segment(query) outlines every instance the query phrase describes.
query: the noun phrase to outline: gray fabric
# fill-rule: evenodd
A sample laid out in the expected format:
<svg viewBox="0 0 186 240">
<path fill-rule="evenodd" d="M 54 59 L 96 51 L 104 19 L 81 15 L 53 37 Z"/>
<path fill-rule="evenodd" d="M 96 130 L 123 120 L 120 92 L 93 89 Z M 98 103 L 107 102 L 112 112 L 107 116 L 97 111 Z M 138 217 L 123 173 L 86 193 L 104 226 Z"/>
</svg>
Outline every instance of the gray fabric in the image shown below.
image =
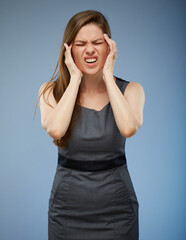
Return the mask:
<svg viewBox="0 0 186 240">
<path fill-rule="evenodd" d="M 76 160 L 106 160 L 111 159 L 123 154 L 125 147 L 125 142 L 126 138 L 121 135 L 116 125 L 113 113 L 111 106 L 109 102 L 102 110 L 98 111 L 89 108 L 81 107 L 81 112 L 80 117 L 71 137 L 70 141 L 67 145 L 65 149 L 58 147 L 58 152 L 64 156 Z M 123 94 L 126 87 L 129 82 L 116 77 L 116 83 Z"/>
<path fill-rule="evenodd" d="M 131 180 L 126 163 L 125 165 L 107 170 L 96 172 L 88 172 L 65 168 L 59 165 L 58 165 L 52 189 L 49 205 L 49 223 L 48 227 L 49 235 L 49 240 L 138 240 L 138 202 Z"/>
<path fill-rule="evenodd" d="M 139 236 L 138 229 L 138 202 L 128 170 L 127 164 L 110 169 L 96 172 L 77 170 L 63 167 L 58 163 L 49 201 L 48 222 L 48 240 L 138 240 Z M 111 159 L 120 155 L 125 151 L 125 138 L 120 133 L 116 125 L 110 104 L 107 104 L 101 111 L 97 111 L 90 109 L 82 108 L 82 114 L 74 133 L 66 149 L 58 148 L 61 155 L 77 160 L 102 160 Z M 123 94 L 128 82 L 117 78 L 116 83 Z"/>
</svg>

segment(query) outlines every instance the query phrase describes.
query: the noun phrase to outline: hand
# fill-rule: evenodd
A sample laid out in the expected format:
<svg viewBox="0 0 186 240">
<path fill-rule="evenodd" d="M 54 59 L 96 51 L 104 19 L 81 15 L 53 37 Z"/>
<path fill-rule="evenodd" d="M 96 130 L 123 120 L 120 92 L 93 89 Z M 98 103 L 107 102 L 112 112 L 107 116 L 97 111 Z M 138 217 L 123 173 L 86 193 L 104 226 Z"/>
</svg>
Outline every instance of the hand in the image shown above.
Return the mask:
<svg viewBox="0 0 186 240">
<path fill-rule="evenodd" d="M 113 78 L 114 68 L 115 63 L 117 56 L 117 50 L 115 41 L 113 41 L 113 40 L 109 38 L 107 34 L 104 34 L 104 37 L 109 47 L 110 51 L 105 62 L 105 64 L 103 68 L 103 80 L 105 81 L 107 77 L 112 76 Z"/>
<path fill-rule="evenodd" d="M 76 78 L 81 79 L 83 75 L 83 74 L 76 65 L 72 57 L 71 51 L 72 47 L 72 43 L 69 47 L 65 42 L 64 45 L 66 50 L 64 54 L 65 54 L 65 63 L 69 71 L 71 78 Z"/>
</svg>

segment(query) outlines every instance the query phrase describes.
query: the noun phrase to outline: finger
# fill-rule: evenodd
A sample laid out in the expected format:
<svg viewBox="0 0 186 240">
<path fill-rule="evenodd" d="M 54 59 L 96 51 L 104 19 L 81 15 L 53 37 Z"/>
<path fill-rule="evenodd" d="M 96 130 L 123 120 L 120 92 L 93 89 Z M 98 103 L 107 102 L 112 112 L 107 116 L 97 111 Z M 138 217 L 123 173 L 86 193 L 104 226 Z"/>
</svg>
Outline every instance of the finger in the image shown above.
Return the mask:
<svg viewBox="0 0 186 240">
<path fill-rule="evenodd" d="M 64 43 L 65 50 L 64 54 L 65 58 L 65 62 L 67 66 L 68 65 L 70 61 L 70 56 L 71 54 L 70 53 L 68 44 Z"/>
<path fill-rule="evenodd" d="M 70 50 L 71 52 L 72 44 L 68 45 L 67 43 L 64 43 L 65 48 L 68 52 Z"/>
<path fill-rule="evenodd" d="M 104 38 L 108 41 L 112 39 L 105 33 L 104 32 Z"/>
<path fill-rule="evenodd" d="M 116 43 L 117 42 L 113 41 L 113 49 L 114 55 L 117 55 L 117 50 Z"/>
<path fill-rule="evenodd" d="M 72 42 L 69 47 L 70 51 L 72 47 Z"/>
<path fill-rule="evenodd" d="M 65 54 L 65 55 L 69 55 L 67 56 L 71 55 L 71 53 L 72 43 L 69 47 L 68 44 L 64 43 L 65 49 L 66 49 Z"/>
<path fill-rule="evenodd" d="M 107 34 L 104 34 L 105 39 L 110 46 L 113 42 L 114 41 L 110 38 L 109 38 Z"/>
<path fill-rule="evenodd" d="M 117 57 L 117 51 L 116 46 L 113 53 L 113 59 L 115 60 Z"/>
<path fill-rule="evenodd" d="M 65 43 L 64 42 L 64 46 L 66 50 L 68 49 L 68 45 Z"/>
<path fill-rule="evenodd" d="M 110 53 L 110 56 L 114 59 L 116 59 L 117 55 L 117 53 L 116 42 L 114 40 L 110 40 L 112 41 L 112 49 Z"/>
<path fill-rule="evenodd" d="M 112 52 L 113 46 L 112 45 L 112 41 L 108 36 L 107 34 L 104 34 L 104 37 L 106 41 L 109 46 L 109 47 Z"/>
<path fill-rule="evenodd" d="M 116 46 L 116 42 L 113 40 L 109 38 L 107 34 L 104 34 L 105 38 L 105 39 L 107 42 L 109 46 L 110 51 L 109 55 L 115 59 L 116 57 L 117 50 Z"/>
</svg>

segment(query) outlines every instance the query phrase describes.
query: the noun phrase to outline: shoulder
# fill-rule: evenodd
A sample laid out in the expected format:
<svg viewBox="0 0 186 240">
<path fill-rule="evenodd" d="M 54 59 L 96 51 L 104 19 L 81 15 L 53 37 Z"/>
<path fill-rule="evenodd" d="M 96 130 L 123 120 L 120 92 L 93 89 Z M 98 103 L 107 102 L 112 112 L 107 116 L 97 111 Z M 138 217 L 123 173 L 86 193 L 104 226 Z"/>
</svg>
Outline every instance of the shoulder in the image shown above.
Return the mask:
<svg viewBox="0 0 186 240">
<path fill-rule="evenodd" d="M 126 80 L 119 77 L 116 77 L 115 75 L 116 82 L 120 84 L 128 84 L 130 82 Z"/>
<path fill-rule="evenodd" d="M 144 106 L 145 100 L 145 94 L 144 89 L 141 84 L 140 84 L 136 82 L 129 82 L 129 83 L 126 88 L 125 93 L 124 95 L 127 101 L 130 102 L 135 102 L 142 106 Z"/>
<path fill-rule="evenodd" d="M 53 88 L 54 86 L 54 82 L 49 81 L 51 82 L 46 82 L 41 85 L 39 89 L 39 94 L 43 94 L 43 92 L 46 88 L 46 93 L 48 89 L 49 90 L 50 90 L 52 86 Z"/>
<path fill-rule="evenodd" d="M 131 93 L 135 93 L 144 94 L 144 89 L 142 85 L 137 82 L 129 82 L 127 86 L 126 91 L 125 90 L 126 95 Z"/>
<path fill-rule="evenodd" d="M 132 97 L 134 96 L 139 97 L 144 100 L 145 98 L 145 92 L 143 86 L 137 82 L 131 82 L 118 77 L 116 77 L 118 85 L 121 89 L 123 93 L 126 98 L 130 98 L 132 95 Z"/>
<path fill-rule="evenodd" d="M 114 77 L 116 78 L 116 83 L 122 92 L 123 94 L 125 92 L 125 88 L 126 88 L 129 82 L 129 81 L 123 79 L 118 77 Z"/>
<path fill-rule="evenodd" d="M 46 101 L 44 100 L 48 99 L 49 104 L 54 105 L 52 106 L 56 105 L 56 102 L 53 94 L 54 82 L 49 81 L 51 82 L 46 82 L 41 85 L 39 89 L 39 100 L 40 104 L 45 102 L 46 104 Z"/>
</svg>

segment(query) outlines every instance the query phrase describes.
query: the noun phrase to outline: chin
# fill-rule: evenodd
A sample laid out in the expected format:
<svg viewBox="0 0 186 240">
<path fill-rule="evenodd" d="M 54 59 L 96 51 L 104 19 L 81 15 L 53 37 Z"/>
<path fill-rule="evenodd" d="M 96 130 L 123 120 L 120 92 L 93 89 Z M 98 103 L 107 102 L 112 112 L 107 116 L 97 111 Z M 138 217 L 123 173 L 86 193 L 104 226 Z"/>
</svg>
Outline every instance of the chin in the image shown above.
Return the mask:
<svg viewBox="0 0 186 240">
<path fill-rule="evenodd" d="M 99 69 L 92 69 L 86 70 L 88 69 L 84 70 L 86 69 L 82 69 L 82 73 L 85 75 L 89 75 L 92 76 L 97 75 L 101 73 L 102 75 L 102 72 L 103 68 Z"/>
</svg>

